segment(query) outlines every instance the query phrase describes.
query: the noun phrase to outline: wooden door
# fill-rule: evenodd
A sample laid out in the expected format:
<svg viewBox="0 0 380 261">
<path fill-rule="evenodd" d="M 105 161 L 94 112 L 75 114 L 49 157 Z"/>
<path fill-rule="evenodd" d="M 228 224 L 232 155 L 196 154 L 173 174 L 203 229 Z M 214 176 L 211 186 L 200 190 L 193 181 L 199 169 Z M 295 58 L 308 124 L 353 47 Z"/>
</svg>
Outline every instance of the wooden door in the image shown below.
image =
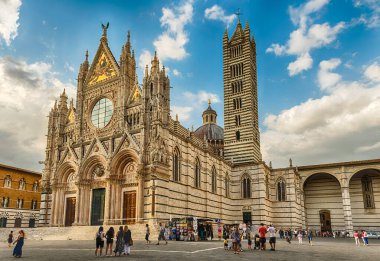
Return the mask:
<svg viewBox="0 0 380 261">
<path fill-rule="evenodd" d="M 127 224 L 134 224 L 136 220 L 136 191 L 130 191 L 128 192 L 124 192 L 123 209 L 123 215 L 124 223 Z"/>
<path fill-rule="evenodd" d="M 75 214 L 76 198 L 74 197 L 70 197 L 66 199 L 66 211 L 65 222 L 65 226 L 72 226 L 72 225 L 74 222 L 75 218 Z"/>
<path fill-rule="evenodd" d="M 99 189 L 95 189 L 93 190 L 91 218 L 91 225 L 102 225 L 104 220 L 104 215 L 105 195 L 105 190 L 106 189 L 103 188 Z"/>
<path fill-rule="evenodd" d="M 243 222 L 247 224 L 250 223 L 248 224 L 252 223 L 252 216 L 251 212 L 243 212 Z"/>
<path fill-rule="evenodd" d="M 14 227 L 18 227 L 16 228 L 21 227 L 22 221 L 22 219 L 20 218 L 16 218 L 15 220 Z"/>
<path fill-rule="evenodd" d="M 321 228 L 321 232 L 332 232 L 331 225 L 331 220 L 330 211 L 329 211 L 323 210 L 325 211 L 320 211 L 320 218 Z"/>
</svg>

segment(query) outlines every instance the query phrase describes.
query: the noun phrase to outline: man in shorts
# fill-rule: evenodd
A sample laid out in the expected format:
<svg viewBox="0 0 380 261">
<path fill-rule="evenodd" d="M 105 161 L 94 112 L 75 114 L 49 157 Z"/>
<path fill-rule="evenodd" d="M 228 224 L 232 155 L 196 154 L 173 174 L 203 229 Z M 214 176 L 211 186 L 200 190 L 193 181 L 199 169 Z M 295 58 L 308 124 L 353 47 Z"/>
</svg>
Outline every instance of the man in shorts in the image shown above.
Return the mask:
<svg viewBox="0 0 380 261">
<path fill-rule="evenodd" d="M 267 232 L 267 228 L 265 227 L 263 223 L 261 223 L 259 229 L 258 229 L 260 240 L 260 249 L 262 250 L 266 250 L 266 237 L 265 237 Z"/>
<path fill-rule="evenodd" d="M 167 244 L 168 244 L 167 239 L 165 237 L 165 226 L 163 226 L 160 222 L 159 225 L 159 230 L 158 243 L 155 245 L 159 245 L 160 240 L 164 240 L 166 243 Z"/>
<path fill-rule="evenodd" d="M 269 241 L 271 248 L 270 250 L 273 251 L 275 251 L 276 239 L 276 230 L 272 224 L 271 224 L 268 229 L 268 230 L 270 237 Z"/>
</svg>

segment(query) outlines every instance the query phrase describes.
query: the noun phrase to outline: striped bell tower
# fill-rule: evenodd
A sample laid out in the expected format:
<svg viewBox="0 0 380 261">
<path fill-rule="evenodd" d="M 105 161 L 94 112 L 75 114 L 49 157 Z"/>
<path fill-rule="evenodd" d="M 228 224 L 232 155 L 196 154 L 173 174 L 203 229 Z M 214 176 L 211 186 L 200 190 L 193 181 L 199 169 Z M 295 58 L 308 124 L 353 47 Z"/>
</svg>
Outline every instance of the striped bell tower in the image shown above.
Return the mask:
<svg viewBox="0 0 380 261">
<path fill-rule="evenodd" d="M 260 136 L 258 124 L 257 74 L 256 63 L 256 46 L 253 34 L 251 38 L 248 21 L 243 31 L 240 20 L 230 40 L 226 29 L 223 39 L 223 67 L 224 89 L 224 152 L 225 158 L 235 164 L 246 163 L 257 163 L 261 161 L 260 142 Z"/>
</svg>

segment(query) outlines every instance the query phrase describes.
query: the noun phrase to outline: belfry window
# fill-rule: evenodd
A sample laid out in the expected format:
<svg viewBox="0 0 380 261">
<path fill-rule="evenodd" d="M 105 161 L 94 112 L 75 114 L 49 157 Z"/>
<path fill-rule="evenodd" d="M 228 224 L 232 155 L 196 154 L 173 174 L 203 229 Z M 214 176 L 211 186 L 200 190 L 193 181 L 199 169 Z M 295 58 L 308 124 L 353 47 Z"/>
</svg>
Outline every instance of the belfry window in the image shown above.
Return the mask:
<svg viewBox="0 0 380 261">
<path fill-rule="evenodd" d="M 10 176 L 8 174 L 4 179 L 4 187 L 9 188 L 11 188 L 11 183 L 12 181 Z"/>
<path fill-rule="evenodd" d="M 180 154 L 178 148 L 175 148 L 173 158 L 173 180 L 176 181 L 180 181 Z"/>
<path fill-rule="evenodd" d="M 244 176 L 246 177 L 243 177 L 241 184 L 242 188 L 242 197 L 245 198 L 250 198 L 251 196 L 251 181 L 249 177 L 248 176 Z"/>
<path fill-rule="evenodd" d="M 277 200 L 280 201 L 285 201 L 286 199 L 286 185 L 285 181 L 281 178 L 277 183 Z"/>
<path fill-rule="evenodd" d="M 194 183 L 195 187 L 200 188 L 201 186 L 201 166 L 198 158 L 196 159 L 195 168 L 195 174 L 194 172 L 195 176 Z"/>
<path fill-rule="evenodd" d="M 230 191 L 229 192 L 230 183 L 229 178 L 227 175 L 225 178 L 225 196 L 228 197 L 229 197 Z"/>
<path fill-rule="evenodd" d="M 239 141 L 240 139 L 240 131 L 236 131 L 236 140 Z"/>
<path fill-rule="evenodd" d="M 363 198 L 364 204 L 364 208 L 369 209 L 374 209 L 375 207 L 373 194 L 372 181 L 371 177 L 367 176 L 362 177 L 361 181 L 362 183 Z"/>
</svg>

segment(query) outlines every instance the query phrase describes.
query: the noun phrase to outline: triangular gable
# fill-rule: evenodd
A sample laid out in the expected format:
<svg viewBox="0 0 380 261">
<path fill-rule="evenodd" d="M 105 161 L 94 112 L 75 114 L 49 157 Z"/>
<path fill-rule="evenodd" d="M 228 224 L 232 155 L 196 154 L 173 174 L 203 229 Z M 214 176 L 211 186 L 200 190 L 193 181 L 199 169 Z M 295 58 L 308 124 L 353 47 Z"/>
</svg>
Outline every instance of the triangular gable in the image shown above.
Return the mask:
<svg viewBox="0 0 380 261">
<path fill-rule="evenodd" d="M 128 103 L 130 104 L 135 103 L 140 103 L 142 95 L 142 91 L 138 85 L 135 85 L 134 89 L 133 90 L 130 95 Z"/>
<path fill-rule="evenodd" d="M 235 40 L 237 40 L 241 39 L 244 35 L 244 33 L 242 27 L 240 23 L 240 20 L 236 27 L 235 31 L 230 41 L 231 42 Z"/>
<path fill-rule="evenodd" d="M 75 123 L 75 109 L 73 108 L 71 108 L 68 114 L 67 118 L 67 122 L 68 124 L 72 124 Z"/>
<path fill-rule="evenodd" d="M 101 41 L 96 54 L 92 63 L 88 74 L 86 80 L 88 86 L 111 79 L 119 75 L 119 67 L 111 51 L 105 41 Z"/>
</svg>

